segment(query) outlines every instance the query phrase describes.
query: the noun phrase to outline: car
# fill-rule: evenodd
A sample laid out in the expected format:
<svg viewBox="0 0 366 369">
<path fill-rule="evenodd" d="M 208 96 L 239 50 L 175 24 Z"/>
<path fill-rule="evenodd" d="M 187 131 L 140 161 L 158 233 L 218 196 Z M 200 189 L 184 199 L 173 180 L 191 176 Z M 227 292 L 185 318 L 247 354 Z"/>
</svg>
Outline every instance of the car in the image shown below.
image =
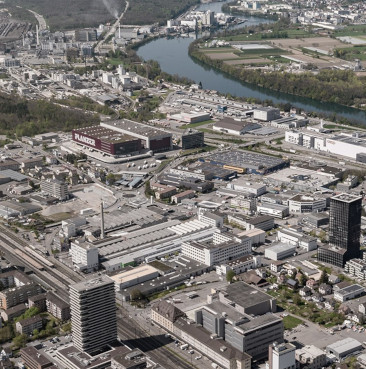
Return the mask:
<svg viewBox="0 0 366 369">
<path fill-rule="evenodd" d="M 195 356 L 195 360 L 198 360 L 202 358 L 202 356 L 200 355 L 196 357 Z"/>
<path fill-rule="evenodd" d="M 194 350 L 189 350 L 188 353 L 190 354 L 194 354 Z"/>
</svg>

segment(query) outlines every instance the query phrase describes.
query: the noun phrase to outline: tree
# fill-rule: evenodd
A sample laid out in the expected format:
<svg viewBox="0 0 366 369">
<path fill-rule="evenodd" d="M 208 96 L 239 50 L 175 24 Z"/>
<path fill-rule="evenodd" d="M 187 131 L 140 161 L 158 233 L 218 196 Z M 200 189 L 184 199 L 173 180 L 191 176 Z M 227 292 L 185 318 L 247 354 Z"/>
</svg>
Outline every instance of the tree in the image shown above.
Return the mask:
<svg viewBox="0 0 366 369">
<path fill-rule="evenodd" d="M 13 342 L 13 347 L 14 349 L 21 348 L 26 346 L 28 340 L 28 336 L 26 334 L 22 334 L 13 338 L 12 344 Z"/>
<path fill-rule="evenodd" d="M 116 179 L 115 175 L 113 173 L 109 173 L 106 177 L 106 181 L 108 185 L 113 185 L 115 183 Z"/>
<path fill-rule="evenodd" d="M 307 279 L 306 275 L 302 273 L 301 274 L 299 278 L 299 281 L 300 285 L 305 286 Z"/>
<path fill-rule="evenodd" d="M 328 278 L 329 278 L 327 273 L 326 270 L 323 270 L 319 281 L 321 285 L 323 283 L 328 283 Z"/>
<path fill-rule="evenodd" d="M 232 283 L 234 278 L 236 275 L 236 274 L 233 270 L 229 270 L 226 275 L 226 278 L 227 282 Z"/>
<path fill-rule="evenodd" d="M 141 300 L 145 298 L 144 294 L 138 289 L 136 288 L 132 290 L 131 293 L 130 297 L 132 301 Z"/>
</svg>

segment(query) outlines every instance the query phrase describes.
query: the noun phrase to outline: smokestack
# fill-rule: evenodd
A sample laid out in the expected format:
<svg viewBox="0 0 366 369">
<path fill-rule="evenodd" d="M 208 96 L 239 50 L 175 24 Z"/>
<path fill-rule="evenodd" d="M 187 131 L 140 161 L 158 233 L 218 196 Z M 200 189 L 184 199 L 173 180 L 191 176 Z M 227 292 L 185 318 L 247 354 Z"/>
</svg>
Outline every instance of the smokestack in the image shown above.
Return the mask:
<svg viewBox="0 0 366 369">
<path fill-rule="evenodd" d="M 151 206 L 153 203 L 153 195 L 152 197 L 151 195 L 150 200 Z"/>
<path fill-rule="evenodd" d="M 102 201 L 100 205 L 101 215 L 101 239 L 104 239 L 105 238 L 104 223 L 104 216 L 103 201 Z"/>
<path fill-rule="evenodd" d="M 117 38 L 121 39 L 121 24 L 119 21 L 119 37 Z"/>
<path fill-rule="evenodd" d="M 22 46 L 24 47 L 25 46 L 25 42 L 24 33 L 22 36 Z"/>
<path fill-rule="evenodd" d="M 36 26 L 36 39 L 37 47 L 39 44 L 39 28 L 37 24 Z"/>
</svg>

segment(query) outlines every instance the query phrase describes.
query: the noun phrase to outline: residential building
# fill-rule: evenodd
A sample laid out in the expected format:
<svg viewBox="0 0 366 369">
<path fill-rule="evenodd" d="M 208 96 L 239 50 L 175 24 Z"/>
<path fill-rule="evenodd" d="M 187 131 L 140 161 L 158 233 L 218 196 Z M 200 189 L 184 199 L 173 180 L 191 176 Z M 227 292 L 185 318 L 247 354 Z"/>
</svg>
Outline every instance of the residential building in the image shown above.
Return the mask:
<svg viewBox="0 0 366 369">
<path fill-rule="evenodd" d="M 183 317 L 184 313 L 173 305 L 165 300 L 161 300 L 153 305 L 151 309 L 151 319 L 158 324 L 168 331 L 173 332 L 174 328 L 174 324 L 178 318 Z"/>
<path fill-rule="evenodd" d="M 296 361 L 300 362 L 300 367 L 306 369 L 318 369 L 326 366 L 327 361 L 325 352 L 317 347 L 313 345 L 307 345 L 295 351 L 295 355 Z"/>
<path fill-rule="evenodd" d="M 229 234 L 215 232 L 211 241 L 187 241 L 182 244 L 182 254 L 195 260 L 203 264 L 210 266 L 218 265 L 251 253 L 251 239 L 245 236 L 240 238 Z"/>
<path fill-rule="evenodd" d="M 98 270 L 99 266 L 99 255 L 98 248 L 94 247 L 90 243 L 86 242 L 81 242 L 77 241 L 71 242 L 70 254 L 75 268 L 81 271 L 85 271 L 90 272 L 96 270 Z"/>
<path fill-rule="evenodd" d="M 46 293 L 42 293 L 42 294 L 31 296 L 28 298 L 28 302 L 29 308 L 33 307 L 37 307 L 41 313 L 47 310 L 46 303 Z"/>
<path fill-rule="evenodd" d="M 346 301 L 362 295 L 363 293 L 364 295 L 365 290 L 363 286 L 356 284 L 352 284 L 354 285 L 351 285 L 341 289 L 334 292 L 334 299 L 341 302 L 345 302 Z"/>
<path fill-rule="evenodd" d="M 48 179 L 46 180 L 41 182 L 41 190 L 43 193 L 56 198 L 57 199 L 61 201 L 68 199 L 69 195 L 68 191 L 68 187 L 67 183 L 64 182 L 56 179 Z"/>
<path fill-rule="evenodd" d="M 1 311 L 1 317 L 5 322 L 10 321 L 11 321 L 15 318 L 21 315 L 27 310 L 27 306 L 24 304 L 19 304 L 8 309 L 4 310 Z"/>
<path fill-rule="evenodd" d="M 296 365 L 295 354 L 296 346 L 290 343 L 283 343 L 279 344 L 275 342 L 269 346 L 268 361 L 266 364 L 266 369 L 296 369 Z"/>
<path fill-rule="evenodd" d="M 347 261 L 344 268 L 345 272 L 360 279 L 365 280 L 366 278 L 366 260 L 362 259 L 352 259 Z"/>
<path fill-rule="evenodd" d="M 69 304 L 65 302 L 52 292 L 47 292 L 46 297 L 46 301 L 47 311 L 52 315 L 58 319 L 62 321 L 64 321 L 69 320 L 71 316 L 70 313 L 70 306 Z"/>
<path fill-rule="evenodd" d="M 35 329 L 40 331 L 43 327 L 43 319 L 41 316 L 37 315 L 36 316 L 18 321 L 16 324 L 16 332 L 20 333 L 21 334 L 31 335 Z"/>
<path fill-rule="evenodd" d="M 73 342 L 75 347 L 79 350 L 91 353 L 100 349 L 116 341 L 117 337 L 116 307 L 114 282 L 106 276 L 102 275 L 70 286 L 71 319 L 73 330 Z"/>
<path fill-rule="evenodd" d="M 28 302 L 28 297 L 39 294 L 43 291 L 40 286 L 35 284 L 27 284 L 27 285 L 16 287 L 10 289 L 4 290 L 0 292 L 0 308 L 5 310 L 10 308 L 19 304 Z"/>
<path fill-rule="evenodd" d="M 330 203 L 329 243 L 328 247 L 325 246 L 318 249 L 318 261 L 325 262 L 340 267 L 344 267 L 345 263 L 349 260 L 360 257 L 360 243 L 361 221 L 362 197 L 349 194 L 342 193 L 331 198 Z"/>
</svg>

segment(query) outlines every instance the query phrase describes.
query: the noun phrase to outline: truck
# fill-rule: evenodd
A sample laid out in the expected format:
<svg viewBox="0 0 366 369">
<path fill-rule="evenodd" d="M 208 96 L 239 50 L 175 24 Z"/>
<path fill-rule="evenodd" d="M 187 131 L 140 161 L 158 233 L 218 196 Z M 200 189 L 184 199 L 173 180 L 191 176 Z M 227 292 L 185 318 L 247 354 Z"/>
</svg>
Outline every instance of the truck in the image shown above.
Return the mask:
<svg viewBox="0 0 366 369">
<path fill-rule="evenodd" d="M 189 346 L 188 344 L 184 344 L 180 346 L 181 351 L 182 350 L 186 350 Z"/>
<path fill-rule="evenodd" d="M 211 366 L 216 369 L 220 368 L 219 367 L 216 363 L 212 363 Z"/>
</svg>

